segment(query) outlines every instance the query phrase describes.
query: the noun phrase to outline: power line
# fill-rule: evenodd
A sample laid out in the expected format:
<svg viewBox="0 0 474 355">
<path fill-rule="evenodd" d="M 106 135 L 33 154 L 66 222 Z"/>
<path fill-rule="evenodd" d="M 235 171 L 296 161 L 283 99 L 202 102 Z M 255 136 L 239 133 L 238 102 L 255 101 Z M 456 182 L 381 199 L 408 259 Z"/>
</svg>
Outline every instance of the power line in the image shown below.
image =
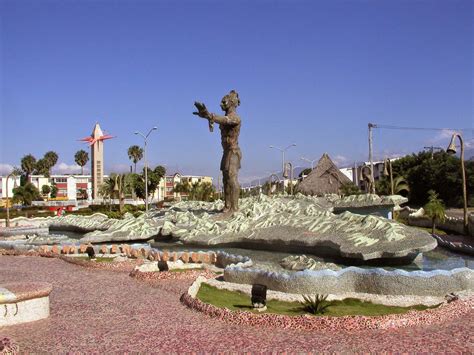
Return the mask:
<svg viewBox="0 0 474 355">
<path fill-rule="evenodd" d="M 419 127 L 413 127 L 397 126 L 389 125 L 371 124 L 373 128 L 389 129 L 404 130 L 415 130 L 436 131 L 474 131 L 474 128 L 439 128 Z"/>
</svg>

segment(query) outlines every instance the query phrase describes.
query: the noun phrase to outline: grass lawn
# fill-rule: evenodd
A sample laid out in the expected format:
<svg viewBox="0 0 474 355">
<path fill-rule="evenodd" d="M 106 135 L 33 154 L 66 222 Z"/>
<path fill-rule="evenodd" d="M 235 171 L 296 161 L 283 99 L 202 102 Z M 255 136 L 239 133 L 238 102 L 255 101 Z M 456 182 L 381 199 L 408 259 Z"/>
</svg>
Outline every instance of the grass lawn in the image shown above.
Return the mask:
<svg viewBox="0 0 474 355">
<path fill-rule="evenodd" d="M 411 310 L 424 310 L 432 307 L 420 305 L 405 307 L 388 306 L 375 304 L 358 300 L 358 299 L 349 298 L 341 301 L 330 301 L 331 305 L 322 316 L 339 316 L 354 315 L 377 316 L 389 314 L 396 314 L 405 313 Z M 251 311 L 257 313 L 251 305 L 250 296 L 240 292 L 236 292 L 225 290 L 220 290 L 212 286 L 203 283 L 197 295 L 198 299 L 204 302 L 220 308 L 227 308 L 231 310 Z M 271 313 L 289 315 L 297 315 L 310 314 L 303 309 L 301 304 L 297 302 L 289 302 L 270 300 L 267 303 L 267 311 L 263 313 Z"/>
</svg>

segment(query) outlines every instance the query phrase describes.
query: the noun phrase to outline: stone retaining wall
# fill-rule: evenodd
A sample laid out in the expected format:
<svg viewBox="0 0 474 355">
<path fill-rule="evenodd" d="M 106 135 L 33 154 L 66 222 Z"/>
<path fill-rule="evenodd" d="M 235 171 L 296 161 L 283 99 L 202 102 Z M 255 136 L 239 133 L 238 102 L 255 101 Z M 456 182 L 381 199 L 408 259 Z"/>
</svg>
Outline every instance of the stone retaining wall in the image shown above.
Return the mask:
<svg viewBox="0 0 474 355">
<path fill-rule="evenodd" d="M 461 268 L 448 271 L 442 270 L 428 271 L 417 271 L 409 272 L 402 270 L 388 271 L 380 268 L 376 269 L 363 269 L 355 267 L 351 267 L 336 271 L 328 270 L 313 271 L 309 270 L 288 274 L 231 266 L 224 269 L 224 280 L 229 282 L 245 284 L 262 284 L 273 290 L 291 293 L 308 294 L 335 294 L 352 292 L 361 293 L 393 295 L 443 296 L 449 293 L 474 290 L 474 271 L 467 268 Z"/>
<path fill-rule="evenodd" d="M 10 243 L 7 248 L 1 249 L 3 254 L 14 255 L 34 255 L 50 257 L 87 255 L 86 251 L 88 247 L 93 247 L 96 256 L 103 256 L 112 257 L 121 255 L 131 259 L 146 259 L 152 261 L 168 261 L 172 262 L 181 261 L 184 263 L 207 264 L 211 264 L 221 268 L 232 266 L 238 266 L 244 268 L 252 266 L 253 262 L 249 257 L 231 254 L 221 251 L 181 251 L 177 252 L 150 248 L 135 248 L 127 244 L 115 245 L 117 244 L 99 246 L 90 244 L 72 245 L 43 245 L 35 247 L 26 248 L 21 245 L 17 245 Z M 70 260 L 80 265 L 81 260 Z"/>
<path fill-rule="evenodd" d="M 186 263 L 198 263 L 215 264 L 217 260 L 217 255 L 223 252 L 205 252 L 201 251 L 197 252 L 190 252 L 184 251 L 180 252 L 160 251 L 156 249 L 140 248 L 134 248 L 127 244 L 116 245 L 114 244 L 110 246 L 105 245 L 99 246 L 93 246 L 96 256 L 107 255 L 123 255 L 129 258 L 136 259 L 147 259 L 153 261 L 175 261 L 180 260 Z M 69 245 L 55 245 L 51 246 L 47 245 L 43 245 L 36 248 L 36 251 L 41 255 L 49 256 L 70 255 L 82 254 L 86 255 L 86 250 L 90 245 L 83 244 L 79 246 Z M 229 258 L 221 254 L 221 258 L 226 260 Z"/>
<path fill-rule="evenodd" d="M 424 211 L 422 208 L 418 210 L 406 207 L 399 210 L 399 215 L 403 218 L 407 220 L 409 225 L 427 228 L 431 228 L 432 224 L 431 220 L 424 215 Z M 443 222 L 436 223 L 436 227 L 442 230 L 453 232 L 464 236 L 464 219 L 462 218 L 447 216 L 445 216 L 445 221 Z M 468 234 L 474 237 L 474 214 L 468 214 Z"/>
</svg>

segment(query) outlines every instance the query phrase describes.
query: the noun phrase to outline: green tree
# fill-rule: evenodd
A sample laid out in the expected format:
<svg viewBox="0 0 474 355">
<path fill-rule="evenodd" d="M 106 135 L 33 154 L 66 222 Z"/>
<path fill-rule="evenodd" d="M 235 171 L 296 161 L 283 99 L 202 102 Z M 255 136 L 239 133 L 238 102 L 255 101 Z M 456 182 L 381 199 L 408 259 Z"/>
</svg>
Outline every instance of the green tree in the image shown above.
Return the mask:
<svg viewBox="0 0 474 355">
<path fill-rule="evenodd" d="M 76 152 L 74 157 L 76 164 L 80 166 L 81 168 L 81 175 L 85 174 L 84 173 L 84 167 L 87 163 L 89 160 L 89 156 L 87 152 L 83 150 L 80 150 Z"/>
<path fill-rule="evenodd" d="M 50 198 L 55 198 L 57 197 L 58 189 L 55 183 L 53 183 L 51 187 Z"/>
<path fill-rule="evenodd" d="M 26 178 L 26 183 L 29 179 L 29 176 L 32 174 L 36 167 L 36 159 L 33 155 L 29 154 L 24 156 L 21 160 L 21 168 Z"/>
<path fill-rule="evenodd" d="M 425 215 L 431 219 L 432 223 L 432 234 L 436 233 L 435 232 L 435 224 L 438 222 L 443 222 L 445 219 L 445 208 L 442 200 L 438 198 L 438 194 L 433 190 L 428 191 L 428 203 L 424 207 Z"/>
<path fill-rule="evenodd" d="M 183 181 L 179 182 L 174 186 L 173 191 L 176 193 L 184 194 L 188 195 L 191 189 L 191 184 L 186 180 L 187 181 Z"/>
<path fill-rule="evenodd" d="M 166 170 L 164 166 L 158 165 L 154 170 L 154 174 L 158 177 L 159 177 L 160 180 L 165 177 L 166 173 Z"/>
<path fill-rule="evenodd" d="M 119 212 L 123 214 L 124 208 L 125 196 L 131 193 L 133 189 L 133 183 L 134 179 L 132 178 L 131 174 L 114 174 L 109 177 L 110 183 L 110 187 L 113 186 L 112 190 L 108 192 L 111 196 L 119 200 Z"/>
<path fill-rule="evenodd" d="M 35 201 L 42 200 L 39 190 L 30 182 L 27 182 L 26 184 L 13 189 L 13 203 L 20 203 L 23 205 L 30 206 L 34 200 Z"/>
<path fill-rule="evenodd" d="M 394 189 L 394 194 L 399 195 L 408 196 L 410 189 L 407 180 L 402 176 L 398 176 L 393 179 Z M 380 195 L 391 195 L 391 191 L 390 180 L 389 178 L 385 178 L 376 182 L 376 193 Z"/>
<path fill-rule="evenodd" d="M 159 185 L 160 181 L 164 177 L 166 173 L 166 169 L 162 166 L 158 166 L 153 170 L 149 168 L 147 169 L 148 187 L 148 196 L 153 195 Z M 145 199 L 145 170 L 144 168 L 142 174 L 133 174 L 132 181 L 132 187 L 137 197 L 142 198 L 140 199 Z"/>
<path fill-rule="evenodd" d="M 197 182 L 192 184 L 189 193 L 188 197 L 190 200 L 207 201 L 214 201 L 215 199 L 216 192 L 214 186 L 209 182 Z"/>
<path fill-rule="evenodd" d="M 433 190 L 437 191 L 441 199 L 445 202 L 446 206 L 455 207 L 461 207 L 463 203 L 462 190 L 462 181 L 460 159 L 445 152 L 441 151 L 436 153 L 431 158 L 431 152 L 422 152 L 401 158 L 392 162 L 393 176 L 403 176 L 409 187 L 409 191 L 408 196 L 412 205 L 423 206 L 427 201 L 428 191 Z M 468 201 L 474 201 L 474 161 L 465 161 L 467 183 Z M 389 179 L 385 177 L 380 181 L 386 185 L 385 191 L 389 191 Z M 406 195 L 406 191 L 401 193 Z"/>
<path fill-rule="evenodd" d="M 134 163 L 134 171 L 136 174 L 136 166 L 139 160 L 140 161 L 143 157 L 144 151 L 141 147 L 137 145 L 133 145 L 128 148 L 128 156 L 130 160 Z"/>
<path fill-rule="evenodd" d="M 45 160 L 47 168 L 48 168 L 48 176 L 49 176 L 51 172 L 51 168 L 57 163 L 58 159 L 58 155 L 56 152 L 52 151 L 49 151 L 45 153 L 43 159 Z"/>
<path fill-rule="evenodd" d="M 41 189 L 41 191 L 43 195 L 43 196 L 47 197 L 51 191 L 51 187 L 48 185 L 43 185 Z"/>
<path fill-rule="evenodd" d="M 111 201 L 114 195 L 114 189 L 115 183 L 114 174 L 111 174 L 108 178 L 104 179 L 102 184 L 99 187 L 99 194 L 103 199 L 107 201 L 108 199 L 108 204 L 111 210 Z"/>
<path fill-rule="evenodd" d="M 47 177 L 50 177 L 50 169 L 49 164 L 44 158 L 37 160 L 35 167 L 34 174 L 41 175 L 43 175 Z"/>
</svg>

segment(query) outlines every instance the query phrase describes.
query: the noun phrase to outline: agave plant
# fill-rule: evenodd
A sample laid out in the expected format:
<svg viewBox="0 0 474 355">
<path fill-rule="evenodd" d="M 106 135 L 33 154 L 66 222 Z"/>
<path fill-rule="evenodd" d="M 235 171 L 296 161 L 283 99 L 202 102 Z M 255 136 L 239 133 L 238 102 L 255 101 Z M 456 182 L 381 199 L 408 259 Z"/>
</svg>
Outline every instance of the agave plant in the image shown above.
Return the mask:
<svg viewBox="0 0 474 355">
<path fill-rule="evenodd" d="M 309 295 L 302 295 L 304 301 L 299 301 L 302 305 L 304 310 L 312 314 L 322 314 L 331 306 L 331 302 L 326 301 L 328 295 L 321 295 L 317 294 L 313 297 Z"/>
</svg>

